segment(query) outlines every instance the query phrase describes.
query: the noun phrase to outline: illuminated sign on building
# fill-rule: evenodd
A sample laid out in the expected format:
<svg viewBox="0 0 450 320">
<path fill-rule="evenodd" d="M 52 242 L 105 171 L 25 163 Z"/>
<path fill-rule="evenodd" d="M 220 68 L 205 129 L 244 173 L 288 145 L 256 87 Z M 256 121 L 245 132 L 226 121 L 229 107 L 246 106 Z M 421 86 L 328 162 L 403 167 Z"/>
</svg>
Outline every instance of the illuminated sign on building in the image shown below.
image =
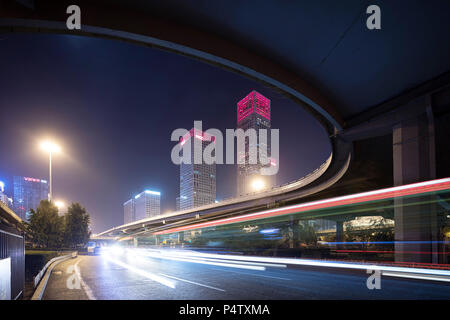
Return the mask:
<svg viewBox="0 0 450 320">
<path fill-rule="evenodd" d="M 253 91 L 237 103 L 238 107 L 237 119 L 238 123 L 242 121 L 246 117 L 254 112 L 260 115 L 269 120 L 270 120 L 270 100 L 262 95 L 255 91 Z"/>
<path fill-rule="evenodd" d="M 202 141 L 215 141 L 215 137 L 208 134 L 200 130 L 193 128 L 187 132 L 184 136 L 180 138 L 180 142 L 182 146 L 192 137 L 194 137 Z"/>
</svg>

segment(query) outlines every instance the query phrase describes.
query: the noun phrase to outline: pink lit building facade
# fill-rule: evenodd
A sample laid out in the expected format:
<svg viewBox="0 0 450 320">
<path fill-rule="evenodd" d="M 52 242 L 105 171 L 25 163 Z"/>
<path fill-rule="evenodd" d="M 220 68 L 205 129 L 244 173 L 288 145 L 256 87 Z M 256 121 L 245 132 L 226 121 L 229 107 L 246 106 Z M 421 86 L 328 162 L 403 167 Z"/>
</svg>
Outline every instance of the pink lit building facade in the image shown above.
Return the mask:
<svg viewBox="0 0 450 320">
<path fill-rule="evenodd" d="M 258 133 L 260 129 L 267 129 L 268 133 L 267 146 L 258 141 L 257 148 L 250 148 L 248 139 L 245 140 L 245 149 L 243 154 L 238 154 L 239 159 L 245 158 L 245 164 L 237 164 L 237 196 L 242 196 L 254 192 L 252 184 L 256 179 L 264 181 L 264 189 L 269 189 L 275 185 L 275 175 L 269 176 L 264 176 L 260 175 L 260 170 L 263 166 L 258 159 L 258 164 L 249 164 L 250 152 L 256 149 L 258 153 L 260 147 L 267 147 L 267 153 L 269 157 L 271 153 L 270 137 L 271 121 L 271 101 L 256 91 L 253 91 L 237 103 L 237 128 L 245 131 L 252 128 Z"/>
</svg>

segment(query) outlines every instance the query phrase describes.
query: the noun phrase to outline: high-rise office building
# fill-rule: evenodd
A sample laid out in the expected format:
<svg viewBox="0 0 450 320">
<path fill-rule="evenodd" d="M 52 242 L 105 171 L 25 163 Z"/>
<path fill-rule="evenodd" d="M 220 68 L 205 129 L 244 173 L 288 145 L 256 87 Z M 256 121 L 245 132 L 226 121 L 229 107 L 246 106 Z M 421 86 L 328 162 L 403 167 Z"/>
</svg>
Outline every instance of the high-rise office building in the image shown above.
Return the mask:
<svg viewBox="0 0 450 320">
<path fill-rule="evenodd" d="M 270 135 L 271 123 L 271 101 L 254 90 L 237 103 L 237 128 L 245 131 L 249 129 L 254 129 L 259 136 L 259 129 L 267 129 L 267 146 L 257 139 L 256 146 L 250 144 L 249 138 L 245 138 L 245 146 L 244 151 L 237 155 L 238 159 L 245 160 L 245 164 L 238 164 L 237 169 L 237 195 L 239 196 L 256 191 L 268 189 L 275 184 L 275 176 L 261 175 L 259 170 L 266 166 L 270 166 L 270 163 L 264 166 L 259 160 L 259 148 L 267 148 L 267 156 L 270 157 L 271 153 Z M 249 164 L 249 159 L 254 155 L 258 160 L 256 164 Z M 252 155 L 254 152 L 257 154 Z"/>
<path fill-rule="evenodd" d="M 0 203 L 1 201 L 4 205 L 9 207 L 9 199 L 5 193 L 5 185 L 3 181 L 0 181 Z"/>
<path fill-rule="evenodd" d="M 41 200 L 47 200 L 49 191 L 47 181 L 45 180 L 35 178 L 19 176 L 13 176 L 13 194 L 14 210 L 19 217 L 24 220 L 28 220 L 30 211 L 30 209 L 36 209 L 39 205 Z"/>
<path fill-rule="evenodd" d="M 160 215 L 160 192 L 153 191 L 149 190 L 146 190 L 135 196 L 134 201 L 134 209 L 135 221 Z"/>
<path fill-rule="evenodd" d="M 145 190 L 123 204 L 124 212 L 124 224 L 139 220 L 147 218 L 156 216 L 160 214 L 160 192 L 153 191 L 149 190 Z"/>
<path fill-rule="evenodd" d="M 135 221 L 135 216 L 134 199 L 130 199 L 123 204 L 124 210 L 124 224 L 130 223 L 134 221 Z"/>
<path fill-rule="evenodd" d="M 179 204 L 180 210 L 184 210 L 208 204 L 214 203 L 216 198 L 216 164 L 206 164 L 202 158 L 202 163 L 198 164 L 194 164 L 194 151 L 192 151 L 191 154 L 190 165 L 183 162 L 180 165 L 180 197 Z M 198 139 L 197 141 L 201 142 L 201 148 L 202 156 L 206 147 L 215 141 L 214 137 L 194 128 L 193 128 L 179 141 L 182 145 L 190 139 Z M 195 149 L 194 147 L 194 143 L 191 143 L 191 150 Z"/>
</svg>

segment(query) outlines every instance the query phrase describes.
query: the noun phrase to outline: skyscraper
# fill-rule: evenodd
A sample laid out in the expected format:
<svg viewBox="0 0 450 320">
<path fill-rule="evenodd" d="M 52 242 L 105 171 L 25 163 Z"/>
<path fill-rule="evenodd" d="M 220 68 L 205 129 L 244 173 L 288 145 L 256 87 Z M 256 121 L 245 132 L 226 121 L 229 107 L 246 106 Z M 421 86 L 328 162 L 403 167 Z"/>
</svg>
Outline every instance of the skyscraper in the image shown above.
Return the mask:
<svg viewBox="0 0 450 320">
<path fill-rule="evenodd" d="M 237 155 L 239 159 L 245 159 L 245 164 L 238 164 L 237 171 L 237 195 L 239 196 L 263 189 L 267 189 L 271 187 L 275 184 L 275 176 L 261 176 L 260 169 L 265 166 L 261 164 L 259 159 L 257 164 L 249 164 L 249 160 L 252 152 L 257 152 L 256 157 L 258 158 L 259 148 L 267 147 L 267 155 L 270 156 L 271 152 L 270 136 L 271 122 L 271 104 L 269 99 L 255 91 L 253 91 L 237 103 L 237 128 L 245 131 L 249 129 L 254 129 L 258 135 L 260 129 L 267 129 L 267 145 L 263 145 L 262 141 L 257 141 L 256 148 L 250 142 L 248 138 L 245 139 L 245 148 L 243 153 Z"/>
<path fill-rule="evenodd" d="M 14 176 L 13 181 L 13 187 L 14 189 L 13 194 L 14 210 L 19 217 L 24 220 L 28 220 L 29 217 L 30 209 L 35 209 L 38 207 L 41 200 L 48 200 L 48 184 L 46 180 L 28 177 L 18 176 Z"/>
<path fill-rule="evenodd" d="M 5 191 L 4 189 L 5 185 L 3 181 L 0 181 L 0 202 L 5 203 L 3 204 L 9 207 L 9 203 L 7 195 L 4 193 Z"/>
<path fill-rule="evenodd" d="M 199 164 L 194 164 L 194 152 L 191 152 L 190 165 L 183 162 L 180 165 L 180 210 L 184 210 L 208 204 L 214 203 L 216 198 L 216 164 L 207 164 L 203 161 Z M 214 137 L 194 128 L 193 128 L 179 141 L 182 145 L 192 138 L 198 139 L 201 143 L 201 150 L 202 154 L 207 146 L 215 141 Z M 193 143 L 191 143 L 191 149 L 194 150 Z"/>
<path fill-rule="evenodd" d="M 135 221 L 135 216 L 134 199 L 130 199 L 123 204 L 124 210 L 124 224 L 130 223 L 134 221 Z"/>
<path fill-rule="evenodd" d="M 160 215 L 160 192 L 153 191 L 149 190 L 146 190 L 135 196 L 134 201 L 134 215 L 135 221 Z"/>
</svg>

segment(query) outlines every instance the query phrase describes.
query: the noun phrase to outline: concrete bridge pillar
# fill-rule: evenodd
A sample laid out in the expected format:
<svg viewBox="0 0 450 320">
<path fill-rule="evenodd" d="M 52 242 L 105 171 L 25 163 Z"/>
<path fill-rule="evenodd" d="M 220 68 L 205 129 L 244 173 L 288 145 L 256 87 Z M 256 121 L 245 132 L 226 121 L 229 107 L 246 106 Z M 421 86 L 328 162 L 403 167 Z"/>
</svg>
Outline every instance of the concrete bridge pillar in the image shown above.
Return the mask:
<svg viewBox="0 0 450 320">
<path fill-rule="evenodd" d="M 436 178 L 434 121 L 431 106 L 427 106 L 424 113 L 419 116 L 402 121 L 393 127 L 393 157 L 394 185 L 396 186 L 430 180 Z M 429 202 L 433 196 L 424 196 L 402 199 L 396 199 L 394 212 L 395 226 L 395 260 L 405 262 L 417 262 L 438 263 L 438 255 L 434 253 L 438 250 L 437 245 L 430 242 L 437 240 L 438 234 L 437 218 L 435 206 Z M 420 241 L 423 243 L 405 243 L 405 241 Z"/>
<path fill-rule="evenodd" d="M 184 232 L 179 232 L 178 235 L 178 244 L 182 244 L 184 241 Z"/>
<path fill-rule="evenodd" d="M 343 242 L 345 241 L 344 232 L 344 221 L 342 220 L 337 220 L 336 223 L 336 242 Z M 338 246 L 340 246 L 339 244 Z"/>
<path fill-rule="evenodd" d="M 289 248 L 291 249 L 295 248 L 298 242 L 298 220 L 295 220 L 293 216 L 290 216 L 289 233 L 288 231 L 289 237 Z"/>
</svg>

